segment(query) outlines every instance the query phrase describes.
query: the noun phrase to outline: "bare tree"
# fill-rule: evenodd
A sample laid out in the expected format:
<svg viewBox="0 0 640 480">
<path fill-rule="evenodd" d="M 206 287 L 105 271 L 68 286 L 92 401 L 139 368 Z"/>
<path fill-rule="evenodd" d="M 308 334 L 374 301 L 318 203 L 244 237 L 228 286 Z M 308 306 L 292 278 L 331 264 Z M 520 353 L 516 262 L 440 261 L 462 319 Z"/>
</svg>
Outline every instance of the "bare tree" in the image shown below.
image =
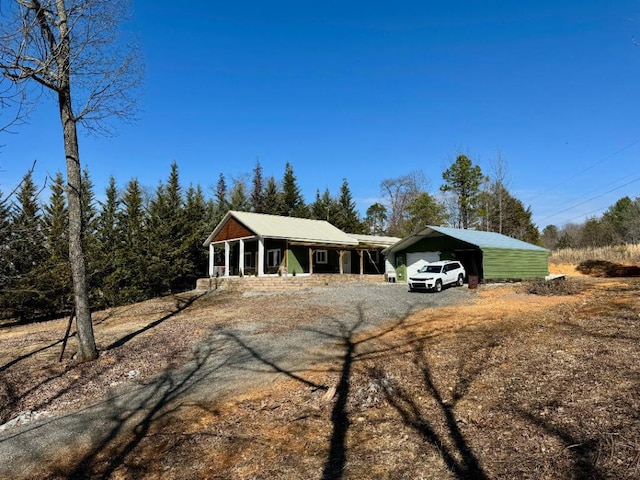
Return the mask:
<svg viewBox="0 0 640 480">
<path fill-rule="evenodd" d="M 138 54 L 132 42 L 124 42 L 119 37 L 119 25 L 126 13 L 127 3 L 117 0 L 14 0 L 2 2 L 2 16 L 0 22 L 0 71 L 13 88 L 12 94 L 24 95 L 24 103 L 39 101 L 41 91 L 52 93 L 58 105 L 63 137 L 66 161 L 69 222 L 69 256 L 73 281 L 79 348 L 79 361 L 87 361 L 97 358 L 88 294 L 82 238 L 83 232 L 81 199 L 82 181 L 77 129 L 79 124 L 91 130 L 108 131 L 105 120 L 110 117 L 130 117 L 134 103 L 132 88 L 139 83 L 141 72 L 137 62 Z"/>
<path fill-rule="evenodd" d="M 381 183 L 381 191 L 390 206 L 387 231 L 389 235 L 400 235 L 403 233 L 408 213 L 407 207 L 426 190 L 427 182 L 424 173 L 420 170 L 414 170 L 409 173 L 396 178 L 392 178 L 384 179 Z"/>
<path fill-rule="evenodd" d="M 496 160 L 492 162 L 491 166 L 493 181 L 495 187 L 497 199 L 498 229 L 498 233 L 503 233 L 504 213 L 504 193 L 509 185 L 508 169 L 508 165 L 506 160 L 502 156 L 501 150 L 497 149 Z"/>
</svg>

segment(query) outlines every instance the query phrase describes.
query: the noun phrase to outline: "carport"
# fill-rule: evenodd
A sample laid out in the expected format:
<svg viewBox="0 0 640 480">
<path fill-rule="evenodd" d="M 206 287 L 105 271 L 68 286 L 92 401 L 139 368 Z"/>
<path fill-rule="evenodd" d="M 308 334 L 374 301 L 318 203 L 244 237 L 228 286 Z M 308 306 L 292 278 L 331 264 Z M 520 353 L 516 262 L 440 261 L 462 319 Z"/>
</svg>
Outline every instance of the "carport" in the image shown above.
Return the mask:
<svg viewBox="0 0 640 480">
<path fill-rule="evenodd" d="M 404 281 L 426 263 L 441 260 L 458 259 L 465 268 L 468 275 L 476 277 L 480 280 L 517 280 L 529 278 L 541 278 L 548 275 L 548 249 L 494 232 L 451 228 L 447 227 L 427 226 L 396 243 L 383 251 L 396 273 L 398 280 Z"/>
</svg>

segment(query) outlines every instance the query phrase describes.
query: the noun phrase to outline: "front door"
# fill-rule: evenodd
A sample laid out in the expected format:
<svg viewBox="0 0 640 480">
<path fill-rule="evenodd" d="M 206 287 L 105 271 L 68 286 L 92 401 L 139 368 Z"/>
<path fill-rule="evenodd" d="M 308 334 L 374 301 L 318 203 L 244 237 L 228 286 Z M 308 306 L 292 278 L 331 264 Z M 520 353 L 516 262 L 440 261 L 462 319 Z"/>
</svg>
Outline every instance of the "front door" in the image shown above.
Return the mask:
<svg viewBox="0 0 640 480">
<path fill-rule="evenodd" d="M 343 254 L 343 273 L 348 274 L 352 273 L 351 268 L 352 270 L 351 263 L 351 252 L 346 250 Z"/>
</svg>

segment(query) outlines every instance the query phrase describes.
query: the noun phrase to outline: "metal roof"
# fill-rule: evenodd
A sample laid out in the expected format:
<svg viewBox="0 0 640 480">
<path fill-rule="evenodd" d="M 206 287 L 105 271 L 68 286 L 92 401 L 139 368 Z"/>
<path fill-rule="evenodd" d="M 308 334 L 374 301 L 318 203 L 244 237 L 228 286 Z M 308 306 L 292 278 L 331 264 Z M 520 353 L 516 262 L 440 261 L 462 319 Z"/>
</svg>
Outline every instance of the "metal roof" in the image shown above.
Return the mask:
<svg viewBox="0 0 640 480">
<path fill-rule="evenodd" d="M 208 246 L 213 240 L 218 232 L 232 216 L 247 228 L 257 235 L 266 238 L 285 239 L 298 242 L 355 246 L 360 242 L 326 221 L 246 212 L 236 211 L 229 211 L 206 240 L 203 246 Z"/>
<path fill-rule="evenodd" d="M 494 232 L 443 227 L 433 226 L 428 226 L 401 240 L 382 252 L 386 254 L 406 248 L 423 238 L 442 236 L 448 236 L 480 248 L 495 248 L 516 250 L 549 251 L 545 248 Z"/>
<path fill-rule="evenodd" d="M 348 234 L 355 239 L 361 244 L 378 247 L 388 247 L 396 243 L 402 239 L 397 237 L 375 235 L 357 234 L 352 234 Z"/>
</svg>

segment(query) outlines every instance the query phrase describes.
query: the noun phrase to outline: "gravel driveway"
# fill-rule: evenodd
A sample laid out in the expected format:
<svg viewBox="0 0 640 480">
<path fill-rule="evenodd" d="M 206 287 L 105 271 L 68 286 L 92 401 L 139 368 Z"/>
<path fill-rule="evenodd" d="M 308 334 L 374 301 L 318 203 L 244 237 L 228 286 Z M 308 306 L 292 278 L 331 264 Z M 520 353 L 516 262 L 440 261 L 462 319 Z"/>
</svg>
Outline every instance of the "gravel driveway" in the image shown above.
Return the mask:
<svg viewBox="0 0 640 480">
<path fill-rule="evenodd" d="M 194 360 L 180 370 L 166 373 L 143 385 L 120 392 L 96 404 L 71 414 L 41 420 L 0 434 L 0 478 L 31 478 L 37 466 L 63 460 L 69 451 L 95 454 L 124 433 L 144 431 L 151 423 L 183 403 L 206 401 L 210 402 L 236 391 L 268 384 L 278 377 L 296 379 L 305 383 L 303 371 L 318 365 L 326 365 L 341 361 L 346 344 L 359 344 L 367 333 L 382 328 L 392 328 L 416 310 L 470 302 L 474 293 L 466 288 L 449 288 L 440 293 L 409 293 L 406 285 L 355 283 L 343 285 L 309 288 L 284 294 L 243 293 L 243 302 L 257 302 L 256 313 L 231 324 L 212 327 L 208 340 L 194 348 Z M 303 312 L 293 321 L 288 313 L 294 305 L 296 312 Z"/>
</svg>

